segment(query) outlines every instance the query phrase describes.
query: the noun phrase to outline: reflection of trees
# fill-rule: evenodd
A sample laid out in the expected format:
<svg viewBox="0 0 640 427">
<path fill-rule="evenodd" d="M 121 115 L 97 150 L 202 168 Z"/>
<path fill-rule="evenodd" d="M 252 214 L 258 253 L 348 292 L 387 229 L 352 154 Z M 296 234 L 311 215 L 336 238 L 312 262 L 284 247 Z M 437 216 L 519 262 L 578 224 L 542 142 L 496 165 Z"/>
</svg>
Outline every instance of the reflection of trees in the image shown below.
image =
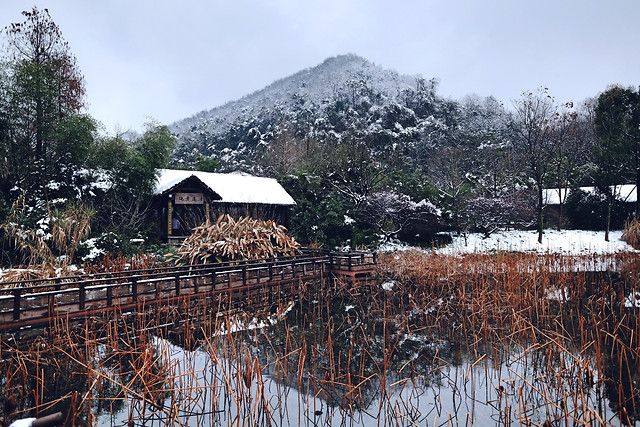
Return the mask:
<svg viewBox="0 0 640 427">
<path fill-rule="evenodd" d="M 344 302 L 334 300 L 329 304 L 331 312 L 324 312 L 321 319 L 315 319 L 311 322 L 300 313 L 292 313 L 287 320 L 267 329 L 253 345 L 261 349 L 269 349 L 269 353 L 261 353 L 261 364 L 266 365 L 269 360 L 279 359 L 287 354 L 287 375 L 277 372 L 284 364 L 268 365 L 267 374 L 302 393 L 309 391 L 325 400 L 329 406 L 350 413 L 375 409 L 370 407 L 374 403 L 403 387 L 409 378 L 416 394 L 420 388 L 439 386 L 440 376 L 438 368 L 445 363 L 441 358 L 452 353 L 453 343 L 434 341 L 422 334 L 407 334 L 406 324 L 399 324 L 393 321 L 369 321 L 362 308 L 347 306 L 346 310 Z M 299 365 L 300 361 L 305 362 L 302 374 Z"/>
</svg>

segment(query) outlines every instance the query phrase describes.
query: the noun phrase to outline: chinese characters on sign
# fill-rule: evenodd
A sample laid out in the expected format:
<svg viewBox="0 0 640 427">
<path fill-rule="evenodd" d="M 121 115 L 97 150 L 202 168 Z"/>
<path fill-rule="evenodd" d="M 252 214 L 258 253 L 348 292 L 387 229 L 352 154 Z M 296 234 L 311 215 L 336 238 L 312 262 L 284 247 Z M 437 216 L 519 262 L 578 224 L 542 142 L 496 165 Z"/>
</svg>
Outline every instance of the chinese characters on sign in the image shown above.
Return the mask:
<svg viewBox="0 0 640 427">
<path fill-rule="evenodd" d="M 204 198 L 202 193 L 176 193 L 174 196 L 174 204 L 204 204 Z"/>
</svg>

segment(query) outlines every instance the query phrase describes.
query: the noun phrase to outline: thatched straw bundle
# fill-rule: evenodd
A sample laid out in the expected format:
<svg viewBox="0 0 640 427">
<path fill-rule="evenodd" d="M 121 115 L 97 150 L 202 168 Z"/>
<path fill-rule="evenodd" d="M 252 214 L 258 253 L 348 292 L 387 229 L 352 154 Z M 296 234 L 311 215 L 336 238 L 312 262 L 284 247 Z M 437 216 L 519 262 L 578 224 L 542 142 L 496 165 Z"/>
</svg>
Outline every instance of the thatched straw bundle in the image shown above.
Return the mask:
<svg viewBox="0 0 640 427">
<path fill-rule="evenodd" d="M 295 255 L 299 250 L 300 245 L 291 237 L 286 234 L 286 228 L 271 221 L 267 221 L 245 217 L 237 220 L 228 215 L 221 215 L 215 223 L 206 223 L 195 228 L 192 235 L 185 239 L 178 251 L 178 263 L 187 263 L 192 264 L 249 259 L 261 259 Z"/>
</svg>

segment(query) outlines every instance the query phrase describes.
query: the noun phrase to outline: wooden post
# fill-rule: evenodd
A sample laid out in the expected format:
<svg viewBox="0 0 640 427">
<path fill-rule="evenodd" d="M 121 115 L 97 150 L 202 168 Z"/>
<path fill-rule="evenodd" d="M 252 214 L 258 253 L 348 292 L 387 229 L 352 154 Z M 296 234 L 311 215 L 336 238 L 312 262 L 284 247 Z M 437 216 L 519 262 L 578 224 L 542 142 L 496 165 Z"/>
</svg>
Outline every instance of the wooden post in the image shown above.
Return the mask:
<svg viewBox="0 0 640 427">
<path fill-rule="evenodd" d="M 13 320 L 19 320 L 20 318 L 20 303 L 21 293 L 20 289 L 17 288 L 13 290 L 14 301 L 13 299 Z"/>
<path fill-rule="evenodd" d="M 86 298 L 85 283 L 81 282 L 78 289 L 79 294 L 78 298 L 79 310 L 82 310 L 81 311 L 85 309 Z"/>
<path fill-rule="evenodd" d="M 179 296 L 181 292 L 180 285 L 180 276 L 178 275 L 176 275 L 174 279 L 175 287 L 175 295 L 178 296 Z"/>
<path fill-rule="evenodd" d="M 211 281 L 212 291 L 215 291 L 216 281 L 216 271 L 214 270 L 212 270 L 211 275 Z"/>
<path fill-rule="evenodd" d="M 113 305 L 113 288 L 108 283 L 107 292 L 107 306 L 109 307 Z"/>
<path fill-rule="evenodd" d="M 135 303 L 137 302 L 138 298 L 138 289 L 137 278 L 133 277 L 131 282 L 132 298 L 132 302 Z"/>
<path fill-rule="evenodd" d="M 172 235 L 172 204 L 171 197 L 170 195 L 168 199 L 167 214 L 168 219 L 167 226 L 167 234 L 168 236 Z"/>
</svg>

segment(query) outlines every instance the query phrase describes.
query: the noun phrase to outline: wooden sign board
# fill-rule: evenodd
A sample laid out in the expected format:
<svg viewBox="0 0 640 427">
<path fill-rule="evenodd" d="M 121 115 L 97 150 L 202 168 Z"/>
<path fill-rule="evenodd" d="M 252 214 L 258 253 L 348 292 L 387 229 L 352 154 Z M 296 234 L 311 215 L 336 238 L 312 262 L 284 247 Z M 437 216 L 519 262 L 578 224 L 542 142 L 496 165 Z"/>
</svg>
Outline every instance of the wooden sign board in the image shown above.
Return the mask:
<svg viewBox="0 0 640 427">
<path fill-rule="evenodd" d="M 202 193 L 174 193 L 174 204 L 204 204 L 204 197 Z"/>
</svg>

